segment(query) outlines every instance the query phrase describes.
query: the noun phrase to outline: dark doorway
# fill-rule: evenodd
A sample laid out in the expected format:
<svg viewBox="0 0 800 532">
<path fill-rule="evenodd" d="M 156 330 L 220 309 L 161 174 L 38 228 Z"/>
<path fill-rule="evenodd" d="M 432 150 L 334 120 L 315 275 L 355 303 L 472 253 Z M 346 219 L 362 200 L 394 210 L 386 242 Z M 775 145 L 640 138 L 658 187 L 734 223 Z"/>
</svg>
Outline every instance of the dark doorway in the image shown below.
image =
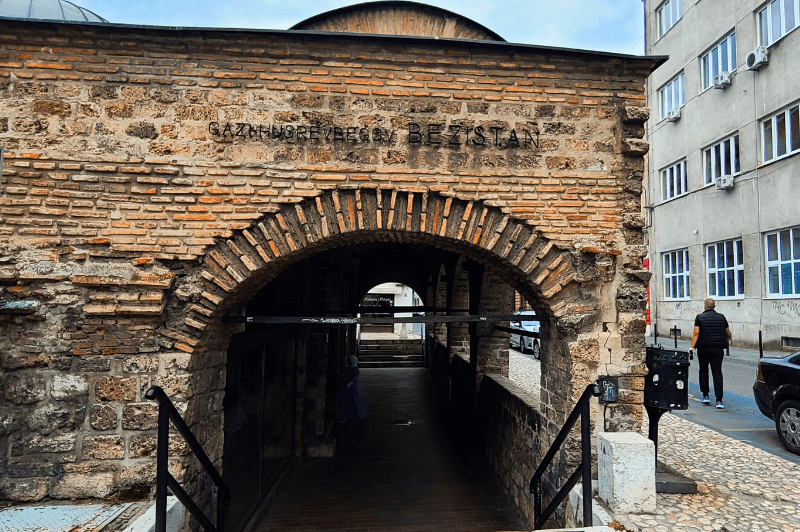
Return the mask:
<svg viewBox="0 0 800 532">
<path fill-rule="evenodd" d="M 225 480 L 231 491 L 231 500 L 226 521 L 232 530 L 237 530 L 246 522 L 294 454 L 295 408 L 295 342 L 288 330 L 275 330 L 239 333 L 231 339 L 227 361 L 227 379 L 224 402 L 225 428 L 223 463 Z"/>
</svg>

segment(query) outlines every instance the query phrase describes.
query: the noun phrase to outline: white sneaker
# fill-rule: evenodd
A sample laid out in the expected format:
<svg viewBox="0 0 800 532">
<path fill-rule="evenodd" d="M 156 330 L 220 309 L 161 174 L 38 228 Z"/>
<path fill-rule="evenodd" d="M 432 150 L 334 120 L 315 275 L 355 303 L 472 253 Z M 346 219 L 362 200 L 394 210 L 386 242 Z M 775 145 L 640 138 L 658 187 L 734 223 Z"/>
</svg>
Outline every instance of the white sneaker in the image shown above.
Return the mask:
<svg viewBox="0 0 800 532">
<path fill-rule="evenodd" d="M 716 408 L 719 409 L 724 409 L 724 405 L 722 401 L 717 401 L 716 404 Z"/>
<path fill-rule="evenodd" d="M 701 403 L 704 404 L 710 404 L 710 398 L 707 396 L 703 396 L 702 400 L 701 398 Z"/>
</svg>

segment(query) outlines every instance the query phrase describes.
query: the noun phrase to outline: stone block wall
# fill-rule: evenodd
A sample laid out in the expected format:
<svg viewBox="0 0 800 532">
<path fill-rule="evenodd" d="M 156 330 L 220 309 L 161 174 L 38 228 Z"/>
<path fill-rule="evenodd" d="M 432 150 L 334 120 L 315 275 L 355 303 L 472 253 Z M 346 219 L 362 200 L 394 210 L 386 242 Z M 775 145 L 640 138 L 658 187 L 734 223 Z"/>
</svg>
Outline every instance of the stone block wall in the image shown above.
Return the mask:
<svg viewBox="0 0 800 532">
<path fill-rule="evenodd" d="M 643 81 L 653 62 L 538 50 L 471 49 L 457 44 L 439 47 L 287 36 L 96 28 L 6 21 L 2 25 L 0 112 L 5 117 L 0 135 L 6 150 L 2 210 L 2 236 L 78 245 L 88 251 L 135 252 L 155 258 L 190 259 L 201 256 L 217 237 L 229 237 L 280 205 L 318 196 L 321 191 L 345 187 L 385 187 L 435 191 L 494 202 L 553 241 L 615 249 L 624 213 L 639 214 L 619 205 L 629 173 L 639 170 L 646 145 L 638 128 L 622 127 L 624 104 L 644 105 Z M 80 252 L 67 257 L 80 261 Z"/>
<path fill-rule="evenodd" d="M 485 448 L 485 452 L 506 493 L 522 511 L 530 523 L 534 522 L 532 501 L 529 484 L 535 470 L 547 450 L 540 445 L 541 441 L 542 415 L 539 409 L 539 399 L 513 383 L 504 375 L 489 374 L 483 378 L 478 396 L 476 413 L 477 423 Z"/>
<path fill-rule="evenodd" d="M 461 253 L 494 266 L 497 274 L 552 318 L 542 397 L 543 416 L 556 424 L 571 396 L 603 367 L 624 377 L 617 426 L 639 422 L 643 348 L 636 336 L 646 293 L 639 199 L 643 164 L 644 81 L 656 60 L 488 43 L 278 33 L 87 26 L 3 20 L 0 24 L 0 141 L 6 150 L 0 195 L 0 375 L 4 388 L 0 412 L 0 466 L 10 474 L 2 480 L 2 496 L 17 500 L 98 496 L 139 486 L 153 468 L 143 437 L 153 436 L 152 411 L 140 400 L 147 385 L 160 384 L 176 397 L 215 463 L 221 462 L 226 346 L 236 328 L 220 321 L 290 265 L 328 248 L 378 241 L 423 244 Z M 314 385 L 314 409 L 321 398 L 321 380 Z"/>
</svg>

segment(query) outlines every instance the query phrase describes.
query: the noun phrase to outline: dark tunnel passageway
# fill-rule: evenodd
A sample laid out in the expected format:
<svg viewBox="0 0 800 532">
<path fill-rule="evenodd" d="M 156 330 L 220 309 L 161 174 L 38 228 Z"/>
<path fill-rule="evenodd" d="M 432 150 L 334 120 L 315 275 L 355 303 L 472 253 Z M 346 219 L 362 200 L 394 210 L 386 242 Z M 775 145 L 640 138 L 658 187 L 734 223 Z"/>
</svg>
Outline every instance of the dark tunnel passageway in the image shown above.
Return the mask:
<svg viewBox="0 0 800 532">
<path fill-rule="evenodd" d="M 462 429 L 462 444 L 471 437 L 469 415 L 476 400 L 466 385 L 451 389 L 448 370 L 452 357 L 459 355 L 466 365 L 477 364 L 476 370 L 507 374 L 507 336 L 488 341 L 495 333 L 485 328 L 479 341 L 476 324 L 442 323 L 416 329 L 420 334 L 379 333 L 396 337 L 368 347 L 356 325 L 348 323 L 246 323 L 238 327 L 228 348 L 225 411 L 224 474 L 233 494 L 228 520 L 238 529 L 260 521 L 259 530 L 306 530 L 323 526 L 331 529 L 432 527 L 457 530 L 514 530 L 523 523 L 517 507 L 506 498 L 489 465 L 473 456 L 466 462 L 455 453 L 453 444 L 460 440 L 444 427 Z M 418 297 L 408 297 L 425 307 L 442 310 L 425 315 L 477 312 L 508 314 L 513 300 L 513 289 L 479 264 L 456 253 L 426 245 L 373 242 L 328 249 L 290 265 L 256 291 L 241 312 L 249 317 L 356 316 L 366 293 L 383 283 L 401 284 Z M 361 381 L 370 412 L 366 420 L 339 425 L 335 419 L 347 357 L 357 353 L 362 356 Z M 492 278 L 482 300 L 478 297 L 487 278 Z M 470 350 L 491 354 L 470 357 Z"/>
<path fill-rule="evenodd" d="M 271 507 L 254 531 L 344 530 L 528 530 L 516 506 L 506 497 L 488 465 L 476 459 L 466 460 L 455 452 L 436 413 L 430 375 L 425 368 L 362 369 L 361 382 L 369 408 L 369 415 L 365 421 L 350 422 L 333 430 L 336 435 L 336 452 L 333 458 L 303 461 L 299 463 Z"/>
</svg>

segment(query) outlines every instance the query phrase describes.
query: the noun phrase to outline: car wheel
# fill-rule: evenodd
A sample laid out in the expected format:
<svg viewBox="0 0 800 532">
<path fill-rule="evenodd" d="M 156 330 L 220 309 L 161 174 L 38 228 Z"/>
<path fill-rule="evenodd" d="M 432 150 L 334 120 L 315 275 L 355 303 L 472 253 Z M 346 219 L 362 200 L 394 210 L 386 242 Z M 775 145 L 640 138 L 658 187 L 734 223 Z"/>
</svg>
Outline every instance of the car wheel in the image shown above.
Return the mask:
<svg viewBox="0 0 800 532">
<path fill-rule="evenodd" d="M 541 349 L 540 345 L 538 341 L 534 340 L 532 344 L 532 352 L 535 359 L 540 359 Z"/>
<path fill-rule="evenodd" d="M 782 403 L 777 410 L 775 418 L 776 428 L 779 438 L 787 450 L 795 454 L 800 454 L 800 403 L 793 400 L 789 400 Z"/>
</svg>

